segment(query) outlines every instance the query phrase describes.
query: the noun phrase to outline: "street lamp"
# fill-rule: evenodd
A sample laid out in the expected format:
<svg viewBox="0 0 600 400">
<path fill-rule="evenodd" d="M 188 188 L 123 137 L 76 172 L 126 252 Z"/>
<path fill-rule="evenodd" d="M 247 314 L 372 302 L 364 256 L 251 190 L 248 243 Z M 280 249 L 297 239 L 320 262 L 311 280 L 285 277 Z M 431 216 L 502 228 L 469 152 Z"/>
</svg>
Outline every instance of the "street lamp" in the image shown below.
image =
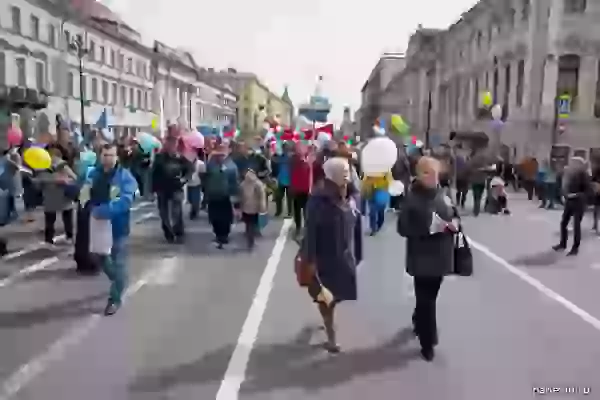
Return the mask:
<svg viewBox="0 0 600 400">
<path fill-rule="evenodd" d="M 85 105 L 86 101 L 84 97 L 85 95 L 84 80 L 84 76 L 83 61 L 89 52 L 89 50 L 86 45 L 84 41 L 83 36 L 79 36 L 71 42 L 68 46 L 75 52 L 78 59 L 79 65 L 79 94 L 81 126 L 81 134 L 84 138 L 85 120 Z"/>
</svg>

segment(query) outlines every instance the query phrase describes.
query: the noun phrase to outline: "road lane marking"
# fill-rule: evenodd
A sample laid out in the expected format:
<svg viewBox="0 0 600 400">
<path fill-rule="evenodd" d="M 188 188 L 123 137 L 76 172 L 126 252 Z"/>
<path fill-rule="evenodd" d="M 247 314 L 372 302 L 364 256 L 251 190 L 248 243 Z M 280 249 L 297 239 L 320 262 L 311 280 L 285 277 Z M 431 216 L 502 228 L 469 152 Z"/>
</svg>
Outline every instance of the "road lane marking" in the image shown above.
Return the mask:
<svg viewBox="0 0 600 400">
<path fill-rule="evenodd" d="M 15 252 L 12 252 L 0 258 L 4 261 L 9 261 L 28 254 L 41 249 L 46 245 L 45 241 L 40 241 L 32 245 L 28 246 Z M 145 201 L 135 205 L 131 209 L 131 211 L 136 211 L 148 205 L 152 204 L 152 202 Z M 54 242 L 60 241 L 64 241 L 67 237 L 63 234 L 59 235 L 54 237 Z"/>
<path fill-rule="evenodd" d="M 56 256 L 43 259 L 40 261 L 21 269 L 14 273 L 0 280 L 0 288 L 5 287 L 13 283 L 18 280 L 26 277 L 36 272 L 44 270 L 61 260 Z M 138 217 L 132 224 L 138 224 L 143 222 L 155 216 L 155 212 L 149 212 Z M 72 248 L 63 254 L 67 257 L 73 255 L 74 251 Z"/>
<path fill-rule="evenodd" d="M 0 387 L 0 400 L 10 400 L 35 379 L 43 373 L 48 370 L 51 365 L 61 361 L 65 358 L 69 350 L 77 346 L 88 336 L 89 336 L 102 320 L 103 316 L 99 314 L 94 314 L 74 324 L 67 332 L 51 345 L 45 351 L 21 366 L 6 379 Z M 123 295 L 123 306 L 128 301 L 153 279 L 163 266 L 161 262 L 158 266 L 142 274 L 142 277 L 129 287 Z"/>
<path fill-rule="evenodd" d="M 537 290 L 544 295 L 558 303 L 589 324 L 597 330 L 600 331 L 600 320 L 593 316 L 558 293 L 546 286 L 541 282 L 522 270 L 516 267 L 493 252 L 487 247 L 469 238 L 471 246 L 476 249 L 501 266 Z"/>
<path fill-rule="evenodd" d="M 240 387 L 245 378 L 245 375 L 251 352 L 258 335 L 260 325 L 262 321 L 273 285 L 274 278 L 281 259 L 282 255 L 292 223 L 291 219 L 285 219 L 277 239 L 262 275 L 251 306 L 231 358 L 216 396 L 216 400 L 238 400 Z"/>
</svg>

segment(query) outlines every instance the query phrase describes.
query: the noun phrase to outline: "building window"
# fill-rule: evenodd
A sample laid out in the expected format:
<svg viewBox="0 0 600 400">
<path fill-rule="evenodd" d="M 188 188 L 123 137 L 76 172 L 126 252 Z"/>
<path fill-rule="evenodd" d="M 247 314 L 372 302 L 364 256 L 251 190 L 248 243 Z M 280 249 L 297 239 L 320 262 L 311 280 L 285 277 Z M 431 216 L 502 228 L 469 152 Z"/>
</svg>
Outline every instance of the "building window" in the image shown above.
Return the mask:
<svg viewBox="0 0 600 400">
<path fill-rule="evenodd" d="M 515 10 L 511 8 L 511 9 L 508 10 L 507 21 L 509 29 L 514 29 L 515 25 Z"/>
<path fill-rule="evenodd" d="M 103 64 L 107 61 L 105 59 L 106 55 L 105 52 L 105 48 L 104 46 L 100 46 L 99 49 L 99 61 L 102 65 Z"/>
<path fill-rule="evenodd" d="M 517 107 L 522 107 L 523 103 L 524 87 L 525 65 L 525 61 L 521 59 L 518 63 L 517 71 L 517 75 L 516 98 L 516 103 Z"/>
<path fill-rule="evenodd" d="M 77 34 L 75 38 L 75 39 L 77 42 L 78 43 L 85 43 L 83 37 L 83 35 L 81 34 Z"/>
<path fill-rule="evenodd" d="M 102 101 L 105 103 L 109 103 L 109 86 L 107 81 L 103 79 L 102 84 Z"/>
<path fill-rule="evenodd" d="M 39 26 L 39 18 L 33 15 L 30 16 L 31 34 L 31 38 L 35 40 L 39 40 L 40 33 Z"/>
<path fill-rule="evenodd" d="M 126 106 L 127 104 L 127 94 L 126 87 L 124 86 L 120 86 L 120 101 L 122 106 Z"/>
<path fill-rule="evenodd" d="M 0 84 L 6 84 L 6 57 L 5 53 L 1 52 L 0 53 Z"/>
<path fill-rule="evenodd" d="M 56 46 L 56 29 L 54 25 L 53 24 L 49 24 L 48 27 L 48 45 L 53 48 L 57 47 Z"/>
<path fill-rule="evenodd" d="M 64 37 L 65 43 L 67 47 L 68 50 L 71 51 L 70 45 L 71 43 L 71 34 L 68 30 L 64 30 Z"/>
<path fill-rule="evenodd" d="M 110 104 L 112 105 L 116 105 L 117 103 L 117 101 L 118 87 L 116 83 L 112 83 L 111 88 L 111 99 Z"/>
<path fill-rule="evenodd" d="M 67 94 L 70 96 L 74 96 L 75 98 L 75 94 L 74 81 L 75 77 L 73 73 L 72 72 L 68 72 L 67 75 Z"/>
<path fill-rule="evenodd" d="M 119 53 L 117 59 L 117 67 L 119 70 L 123 70 L 124 66 L 124 55 L 121 53 Z"/>
<path fill-rule="evenodd" d="M 479 112 L 480 106 L 480 95 L 479 80 L 478 78 L 474 78 L 473 83 L 473 89 L 474 93 L 473 100 L 473 108 L 475 117 L 477 117 Z"/>
<path fill-rule="evenodd" d="M 91 61 L 95 61 L 96 59 L 96 45 L 94 41 L 90 41 L 89 45 L 88 54 L 89 58 Z"/>
<path fill-rule="evenodd" d="M 24 58 L 18 58 L 15 60 L 17 71 L 17 85 L 20 87 L 25 87 L 27 86 L 26 73 L 26 59 Z"/>
<path fill-rule="evenodd" d="M 110 49 L 109 56 L 108 65 L 112 67 L 114 67 L 115 61 L 115 51 L 112 49 Z"/>
<path fill-rule="evenodd" d="M 521 19 L 524 22 L 528 22 L 530 14 L 530 0 L 522 0 Z"/>
<path fill-rule="evenodd" d="M 600 59 L 597 63 L 597 77 L 595 94 L 594 115 L 596 118 L 600 118 Z"/>
<path fill-rule="evenodd" d="M 127 61 L 127 67 L 126 72 L 128 73 L 132 73 L 133 71 L 133 60 L 132 58 L 128 58 Z"/>
<path fill-rule="evenodd" d="M 134 94 L 134 90 L 133 88 L 129 88 L 129 105 L 133 107 L 135 106 L 134 103 L 135 99 Z"/>
<path fill-rule="evenodd" d="M 580 13 L 584 13 L 586 9 L 587 4 L 587 0 L 564 0 L 564 13 L 569 14 Z"/>
<path fill-rule="evenodd" d="M 136 103 L 135 107 L 141 109 L 142 107 L 142 94 L 141 90 L 138 89 L 136 94 L 137 96 L 137 105 Z"/>
<path fill-rule="evenodd" d="M 81 77 L 80 82 L 81 87 L 80 88 L 80 92 L 83 96 L 83 100 L 89 100 L 87 97 L 87 75 L 86 77 L 85 75 Z"/>
<path fill-rule="evenodd" d="M 505 75 L 505 79 L 503 105 L 503 119 L 504 119 L 508 118 L 509 112 L 509 104 L 511 84 L 511 67 L 510 65 L 506 65 L 504 71 Z"/>
<path fill-rule="evenodd" d="M 45 90 L 46 88 L 46 77 L 45 68 L 46 66 L 44 62 L 38 61 L 36 63 L 36 89 L 41 90 Z"/>
<path fill-rule="evenodd" d="M 578 92 L 578 86 L 580 63 L 580 58 L 578 55 L 571 54 L 567 55 L 559 56 L 558 68 L 557 91 L 557 95 L 568 94 L 571 98 L 572 110 L 576 108 Z"/>
<path fill-rule="evenodd" d="M 21 28 L 21 12 L 20 8 L 13 6 L 12 5 L 11 10 L 12 28 L 13 32 L 20 34 L 21 34 L 22 29 Z"/>
<path fill-rule="evenodd" d="M 92 100 L 94 101 L 98 101 L 98 82 L 97 78 L 92 78 L 92 89 L 91 87 L 92 93 Z"/>
</svg>

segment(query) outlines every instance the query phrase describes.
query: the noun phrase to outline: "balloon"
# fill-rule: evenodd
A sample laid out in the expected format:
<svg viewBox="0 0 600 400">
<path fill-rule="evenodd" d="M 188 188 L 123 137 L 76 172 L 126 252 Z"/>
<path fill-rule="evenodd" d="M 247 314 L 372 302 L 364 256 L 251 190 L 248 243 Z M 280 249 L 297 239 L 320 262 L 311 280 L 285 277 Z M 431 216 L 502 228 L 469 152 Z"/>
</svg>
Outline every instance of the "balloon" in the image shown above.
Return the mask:
<svg viewBox="0 0 600 400">
<path fill-rule="evenodd" d="M 52 164 L 51 156 L 45 149 L 37 147 L 29 147 L 23 154 L 23 160 L 29 167 L 33 169 L 40 170 L 49 169 Z"/>
<path fill-rule="evenodd" d="M 11 126 L 8 130 L 7 135 L 7 141 L 9 146 L 17 146 L 21 144 L 23 140 L 23 134 L 20 128 L 12 127 Z"/>
<path fill-rule="evenodd" d="M 400 115 L 395 114 L 391 116 L 391 128 L 392 132 L 394 132 L 404 136 L 408 135 L 410 130 L 410 127 L 404 120 Z"/>
<path fill-rule="evenodd" d="M 156 149 L 160 148 L 161 144 L 159 140 L 151 134 L 141 132 L 137 134 L 137 139 L 140 147 L 146 154 L 150 154 Z"/>
<path fill-rule="evenodd" d="M 198 133 L 188 133 L 182 137 L 182 140 L 185 146 L 190 148 L 193 149 L 200 149 L 204 147 L 204 136 Z"/>
<path fill-rule="evenodd" d="M 97 156 L 95 152 L 93 151 L 87 150 L 81 152 L 80 155 L 79 159 L 81 164 L 86 167 L 93 166 L 96 164 L 97 160 Z"/>
<path fill-rule="evenodd" d="M 324 132 L 319 132 L 317 138 L 317 143 L 316 143 L 318 148 L 321 149 L 331 140 L 331 136 L 328 133 Z"/>
<path fill-rule="evenodd" d="M 481 101 L 482 105 L 486 107 L 490 107 L 493 103 L 493 97 L 491 92 L 490 91 L 486 91 L 482 93 Z"/>
<path fill-rule="evenodd" d="M 361 159 L 361 163 L 362 169 L 365 175 L 380 174 L 384 174 L 390 171 L 397 159 L 398 155 L 398 151 L 394 142 L 390 139 L 386 137 L 376 137 L 369 141 L 362 150 Z"/>
<path fill-rule="evenodd" d="M 502 106 L 498 104 L 495 104 L 491 109 L 491 113 L 493 120 L 498 121 L 501 119 L 502 115 Z"/>
<path fill-rule="evenodd" d="M 399 196 L 404 194 L 404 186 L 403 182 L 399 181 L 393 181 L 389 186 L 388 191 L 391 196 Z"/>
</svg>

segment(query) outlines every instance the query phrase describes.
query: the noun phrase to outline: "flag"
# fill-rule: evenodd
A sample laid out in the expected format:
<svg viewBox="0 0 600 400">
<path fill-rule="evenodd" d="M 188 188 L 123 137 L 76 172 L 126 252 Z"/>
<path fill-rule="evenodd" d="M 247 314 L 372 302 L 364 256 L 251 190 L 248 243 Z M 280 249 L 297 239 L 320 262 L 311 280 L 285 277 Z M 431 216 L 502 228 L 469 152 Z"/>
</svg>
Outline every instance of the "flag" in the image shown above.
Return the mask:
<svg viewBox="0 0 600 400">
<path fill-rule="evenodd" d="M 108 121 L 107 110 L 108 109 L 104 108 L 95 124 L 97 128 L 102 129 L 107 129 L 108 127 Z"/>
</svg>

